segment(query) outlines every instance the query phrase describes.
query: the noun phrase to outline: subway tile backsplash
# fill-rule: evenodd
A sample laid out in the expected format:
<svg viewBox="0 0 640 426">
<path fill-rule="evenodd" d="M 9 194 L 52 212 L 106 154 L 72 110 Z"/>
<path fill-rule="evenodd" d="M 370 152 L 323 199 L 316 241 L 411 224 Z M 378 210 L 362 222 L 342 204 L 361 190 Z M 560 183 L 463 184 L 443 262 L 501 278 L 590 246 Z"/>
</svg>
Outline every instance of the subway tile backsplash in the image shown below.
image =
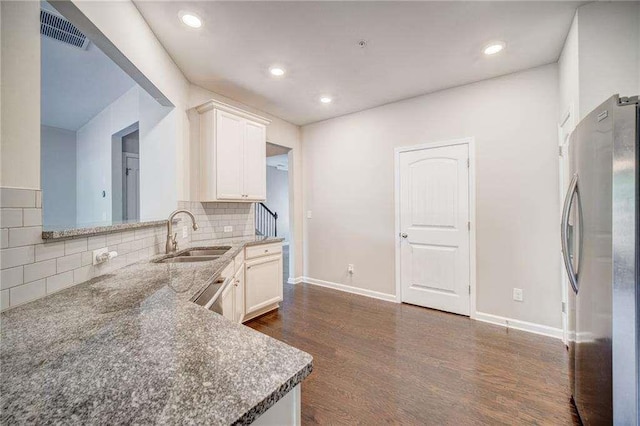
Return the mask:
<svg viewBox="0 0 640 426">
<path fill-rule="evenodd" d="M 41 240 L 42 222 L 41 191 L 24 189 L 0 188 L 0 235 L 1 239 L 0 260 L 0 310 L 4 310 L 48 295 L 161 253 L 165 251 L 166 231 L 165 225 L 92 236 L 87 236 L 58 241 L 46 241 Z M 192 231 L 190 221 L 185 217 L 173 228 L 178 235 L 179 248 L 225 243 L 254 236 L 254 203 L 207 203 L 179 201 L 178 208 L 186 208 L 194 213 L 199 226 L 198 231 Z M 118 252 L 118 257 L 96 267 L 92 263 L 92 251 L 104 247 Z M 183 227 L 187 227 L 187 238 L 183 237 Z"/>
<path fill-rule="evenodd" d="M 255 236 L 254 209 L 254 203 L 229 203 L 195 202 L 182 201 L 178 203 L 180 208 L 184 208 L 190 210 L 194 215 L 198 224 L 199 229 L 196 231 L 192 231 L 189 221 L 183 221 L 179 227 L 186 226 L 189 232 L 192 245 L 198 245 L 207 242 L 221 242 L 238 238 Z M 231 231 L 227 231 L 230 226 Z"/>
</svg>

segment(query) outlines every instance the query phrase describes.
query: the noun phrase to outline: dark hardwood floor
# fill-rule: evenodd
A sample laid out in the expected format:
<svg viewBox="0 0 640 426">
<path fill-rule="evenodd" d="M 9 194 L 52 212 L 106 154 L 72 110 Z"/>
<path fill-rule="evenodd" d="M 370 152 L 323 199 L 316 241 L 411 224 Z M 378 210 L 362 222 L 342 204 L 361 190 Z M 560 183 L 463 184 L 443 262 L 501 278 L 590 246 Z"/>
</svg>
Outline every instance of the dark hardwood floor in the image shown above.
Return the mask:
<svg viewBox="0 0 640 426">
<path fill-rule="evenodd" d="M 304 424 L 383 424 L 387 423 L 432 425 L 513 424 L 544 424 L 555 425 L 578 424 L 569 400 L 567 353 L 559 340 L 493 326 L 455 315 L 404 304 L 391 303 L 305 284 L 285 285 L 285 297 L 281 308 L 247 323 L 251 327 L 309 353 L 314 356 L 314 371 L 302 384 L 302 419 Z"/>
</svg>

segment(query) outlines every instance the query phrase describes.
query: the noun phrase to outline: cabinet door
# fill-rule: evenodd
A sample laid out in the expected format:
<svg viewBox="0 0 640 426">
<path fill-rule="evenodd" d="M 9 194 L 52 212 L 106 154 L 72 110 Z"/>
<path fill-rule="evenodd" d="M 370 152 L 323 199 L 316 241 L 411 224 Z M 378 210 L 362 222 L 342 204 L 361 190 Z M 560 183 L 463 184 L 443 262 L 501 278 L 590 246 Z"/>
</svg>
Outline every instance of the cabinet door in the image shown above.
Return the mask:
<svg viewBox="0 0 640 426">
<path fill-rule="evenodd" d="M 245 289 L 245 313 L 248 314 L 280 301 L 282 300 L 283 293 L 282 266 L 282 256 L 272 256 L 258 259 L 246 262 Z"/>
<path fill-rule="evenodd" d="M 234 319 L 234 291 L 233 291 L 235 287 L 233 282 L 229 283 L 220 296 L 221 300 L 222 315 L 227 318 L 233 321 Z"/>
<path fill-rule="evenodd" d="M 217 199 L 243 199 L 243 184 L 244 166 L 243 162 L 244 150 L 244 143 L 245 121 L 241 118 L 223 111 L 216 110 L 216 175 Z M 211 173 L 214 171 L 201 171 L 201 173 Z"/>
<path fill-rule="evenodd" d="M 234 290 L 234 301 L 235 299 L 234 308 L 234 321 L 241 323 L 244 318 L 245 304 L 245 271 L 243 265 L 238 271 L 235 276 L 236 282 Z"/>
<path fill-rule="evenodd" d="M 266 200 L 266 128 L 264 125 L 248 121 L 245 126 L 244 155 L 244 192 L 246 199 L 253 200 Z"/>
</svg>

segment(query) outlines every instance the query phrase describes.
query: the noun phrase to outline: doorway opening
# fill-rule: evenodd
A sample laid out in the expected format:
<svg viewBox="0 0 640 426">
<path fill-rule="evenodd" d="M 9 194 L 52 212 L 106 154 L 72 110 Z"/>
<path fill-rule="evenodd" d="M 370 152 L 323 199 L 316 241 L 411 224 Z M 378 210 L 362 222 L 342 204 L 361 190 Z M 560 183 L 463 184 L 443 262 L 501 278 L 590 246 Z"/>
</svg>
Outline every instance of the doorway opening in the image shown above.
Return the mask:
<svg viewBox="0 0 640 426">
<path fill-rule="evenodd" d="M 396 194 L 395 198 L 396 220 L 396 298 L 398 302 L 403 302 L 463 315 L 475 317 L 476 282 L 475 271 L 475 189 L 474 138 L 456 140 L 396 148 L 395 161 Z"/>
<path fill-rule="evenodd" d="M 291 149 L 267 142 L 266 152 L 267 174 L 266 190 L 267 194 L 265 202 L 256 204 L 256 234 L 283 238 L 283 273 L 285 282 L 289 277 L 289 251 L 291 238 L 290 215 L 291 210 L 289 166 L 289 156 Z"/>
<path fill-rule="evenodd" d="M 112 191 L 113 195 L 112 210 L 112 216 L 114 223 L 138 222 L 140 217 L 140 150 L 139 123 L 137 122 L 116 133 L 112 137 Z"/>
</svg>

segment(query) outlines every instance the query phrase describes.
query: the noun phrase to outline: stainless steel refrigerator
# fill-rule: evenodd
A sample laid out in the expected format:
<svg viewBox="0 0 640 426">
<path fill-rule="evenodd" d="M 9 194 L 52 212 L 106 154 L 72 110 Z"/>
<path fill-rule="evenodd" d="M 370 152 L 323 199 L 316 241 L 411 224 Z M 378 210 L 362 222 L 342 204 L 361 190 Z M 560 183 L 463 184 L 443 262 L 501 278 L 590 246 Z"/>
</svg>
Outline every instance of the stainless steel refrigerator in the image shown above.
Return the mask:
<svg viewBox="0 0 640 426">
<path fill-rule="evenodd" d="M 570 374 L 572 398 L 583 423 L 587 425 L 613 424 L 618 425 L 638 425 L 638 330 L 638 301 L 639 297 L 638 284 L 638 217 L 639 199 L 638 195 L 639 117 L 638 97 L 622 98 L 616 94 L 583 119 L 571 135 L 569 149 L 572 178 L 564 204 L 561 231 L 563 256 L 571 287 L 569 293 L 569 332 Z"/>
</svg>

